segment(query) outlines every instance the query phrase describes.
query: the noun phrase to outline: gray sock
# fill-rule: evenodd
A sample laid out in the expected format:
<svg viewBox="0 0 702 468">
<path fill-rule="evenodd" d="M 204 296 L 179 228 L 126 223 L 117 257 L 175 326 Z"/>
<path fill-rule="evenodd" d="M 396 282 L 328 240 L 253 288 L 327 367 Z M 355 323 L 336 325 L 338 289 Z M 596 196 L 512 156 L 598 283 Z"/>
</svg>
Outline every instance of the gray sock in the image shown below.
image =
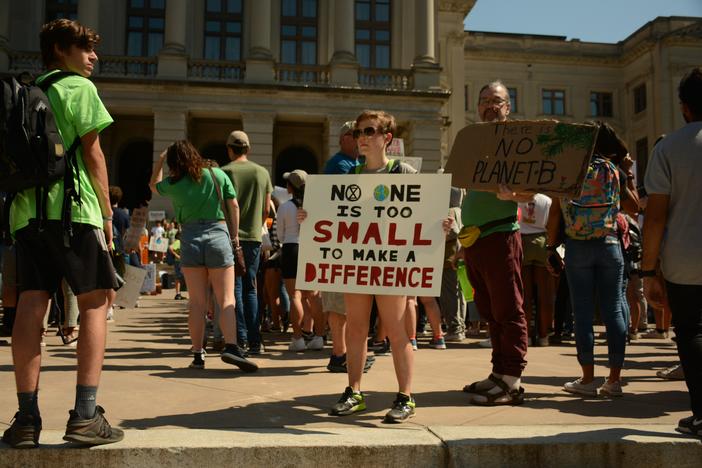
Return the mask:
<svg viewBox="0 0 702 468">
<path fill-rule="evenodd" d="M 95 416 L 96 408 L 96 401 L 97 387 L 89 386 L 77 385 L 76 389 L 75 410 L 82 419 L 91 419 Z"/>
<path fill-rule="evenodd" d="M 39 415 L 38 402 L 38 391 L 30 392 L 17 393 L 17 395 L 19 406 L 19 411 L 20 415 Z"/>
</svg>

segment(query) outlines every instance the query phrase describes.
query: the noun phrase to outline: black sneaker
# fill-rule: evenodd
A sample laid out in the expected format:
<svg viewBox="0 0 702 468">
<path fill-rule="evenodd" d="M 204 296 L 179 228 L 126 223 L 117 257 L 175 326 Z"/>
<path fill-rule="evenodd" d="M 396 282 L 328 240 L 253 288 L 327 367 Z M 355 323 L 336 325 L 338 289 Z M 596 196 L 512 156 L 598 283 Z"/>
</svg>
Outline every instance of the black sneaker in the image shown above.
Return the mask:
<svg viewBox="0 0 702 468">
<path fill-rule="evenodd" d="M 189 364 L 189 368 L 194 369 L 204 369 L 205 367 L 205 353 L 203 352 L 194 352 L 193 354 L 194 358 L 190 365 Z"/>
<path fill-rule="evenodd" d="M 336 356 L 332 354 L 330 357 L 329 363 L 326 368 L 331 372 L 336 373 L 347 373 L 346 354 L 340 356 Z"/>
<path fill-rule="evenodd" d="M 174 300 L 184 300 L 185 298 L 179 293 L 175 295 Z"/>
<path fill-rule="evenodd" d="M 95 416 L 90 419 L 82 419 L 75 410 L 70 410 L 65 434 L 63 440 L 83 445 L 101 445 L 113 443 L 121 441 L 124 436 L 124 432 L 118 428 L 112 428 L 103 415 L 105 410 L 100 406 L 97 406 Z"/>
<path fill-rule="evenodd" d="M 260 343 L 251 343 L 249 346 L 248 351 L 243 355 L 248 358 L 248 355 L 261 355 L 264 353 L 264 349 L 263 345 L 259 342 Z"/>
<path fill-rule="evenodd" d="M 384 422 L 389 423 L 400 423 L 415 415 L 416 404 L 414 399 L 410 396 L 398 392 L 392 407 L 385 416 Z"/>
<path fill-rule="evenodd" d="M 376 356 L 386 356 L 391 354 L 391 352 L 389 340 L 386 339 L 381 342 L 374 342 L 369 349 L 373 351 Z"/>
<path fill-rule="evenodd" d="M 696 418 L 694 415 L 689 417 L 681 419 L 678 423 L 678 427 L 675 430 L 681 433 L 693 435 L 698 437 L 702 437 L 702 418 Z"/>
<path fill-rule="evenodd" d="M 221 355 L 221 359 L 226 363 L 234 365 L 238 367 L 245 372 L 256 372 L 258 368 L 257 364 L 247 359 L 243 350 L 237 344 L 227 344 Z"/>
<path fill-rule="evenodd" d="M 346 387 L 344 392 L 336 404 L 330 409 L 330 415 L 342 416 L 365 410 L 366 408 L 365 399 L 363 394 L 359 392 L 355 393 L 351 387 Z"/>
<path fill-rule="evenodd" d="M 10 427 L 5 431 L 2 437 L 2 441 L 14 448 L 20 449 L 37 448 L 39 437 L 42 427 L 42 421 L 39 416 L 29 415 L 22 415 L 17 411 Z"/>
</svg>

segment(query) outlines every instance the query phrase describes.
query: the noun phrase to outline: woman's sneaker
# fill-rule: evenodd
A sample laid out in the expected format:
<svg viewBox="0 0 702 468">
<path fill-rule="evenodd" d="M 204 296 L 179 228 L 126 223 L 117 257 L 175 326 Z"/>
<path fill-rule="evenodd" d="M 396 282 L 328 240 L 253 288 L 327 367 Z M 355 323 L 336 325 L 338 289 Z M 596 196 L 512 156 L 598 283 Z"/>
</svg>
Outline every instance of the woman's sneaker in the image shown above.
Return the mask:
<svg viewBox="0 0 702 468">
<path fill-rule="evenodd" d="M 385 414 L 384 422 L 389 423 L 400 423 L 414 416 L 416 405 L 415 401 L 411 396 L 401 393 L 397 393 L 396 399 L 393 403 L 393 407 Z"/>
<path fill-rule="evenodd" d="M 38 447 L 39 436 L 42 428 L 42 421 L 39 415 L 22 415 L 17 411 L 10 427 L 4 431 L 2 438 L 3 442 L 14 448 L 21 449 L 35 448 Z"/>
<path fill-rule="evenodd" d="M 330 415 L 340 416 L 349 415 L 366 409 L 365 399 L 363 394 L 360 392 L 354 392 L 351 387 L 346 387 L 344 392 L 336 404 L 330 409 Z"/>
<path fill-rule="evenodd" d="M 194 355 L 193 361 L 190 363 L 189 368 L 194 369 L 204 369 L 205 367 L 205 354 L 202 350 L 198 352 L 193 352 L 193 357 Z"/>
<path fill-rule="evenodd" d="M 292 339 L 288 347 L 289 352 L 290 351 L 297 352 L 303 351 L 306 349 L 306 345 L 305 341 L 303 337 L 299 337 L 301 338 L 292 338 Z"/>
<path fill-rule="evenodd" d="M 447 349 L 446 344 L 444 337 L 436 337 L 430 342 L 431 346 L 435 349 Z"/>
<path fill-rule="evenodd" d="M 612 397 L 621 397 L 623 394 L 622 387 L 620 381 L 616 381 L 611 383 L 609 381 L 605 381 L 605 382 L 600 388 L 599 386 L 598 392 L 600 395 Z"/>
<path fill-rule="evenodd" d="M 678 423 L 678 428 L 677 426 L 676 431 L 681 433 L 693 435 L 698 437 L 702 437 L 702 418 L 697 418 L 696 419 L 694 415 L 689 417 L 681 419 Z"/>
<path fill-rule="evenodd" d="M 671 380 L 685 380 L 684 372 L 680 363 L 673 366 L 659 371 L 655 374 L 660 378 Z"/>
<path fill-rule="evenodd" d="M 246 358 L 242 349 L 236 344 L 227 344 L 221 354 L 221 358 L 223 362 L 237 366 L 244 372 L 256 372 L 258 369 L 258 365 Z"/>
<path fill-rule="evenodd" d="M 586 384 L 582 383 L 582 377 L 574 381 L 565 383 L 564 386 L 564 390 L 569 393 L 578 394 L 589 396 L 597 396 L 598 392 L 598 388 L 597 384 L 594 380 L 591 382 Z"/>
<path fill-rule="evenodd" d="M 63 440 L 83 445 L 101 445 L 113 443 L 121 441 L 124 436 L 124 432 L 120 429 L 111 427 L 107 420 L 103 417 L 104 411 L 103 407 L 97 406 L 94 417 L 90 419 L 82 419 L 75 410 L 70 410 L 65 434 Z"/>
<path fill-rule="evenodd" d="M 322 350 L 324 347 L 324 340 L 322 336 L 314 336 L 313 338 L 306 343 L 306 349 L 311 350 Z"/>
<path fill-rule="evenodd" d="M 414 352 L 418 350 L 418 346 L 416 338 L 411 338 L 410 341 L 411 346 Z"/>
</svg>

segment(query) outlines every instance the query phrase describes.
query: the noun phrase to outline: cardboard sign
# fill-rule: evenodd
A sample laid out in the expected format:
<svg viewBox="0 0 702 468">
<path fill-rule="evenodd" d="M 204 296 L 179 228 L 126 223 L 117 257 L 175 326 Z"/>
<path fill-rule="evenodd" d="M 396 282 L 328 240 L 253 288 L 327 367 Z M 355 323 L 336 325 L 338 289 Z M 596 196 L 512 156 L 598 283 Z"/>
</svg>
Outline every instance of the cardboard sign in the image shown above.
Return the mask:
<svg viewBox="0 0 702 468">
<path fill-rule="evenodd" d="M 444 171 L 452 174 L 452 186 L 475 190 L 498 191 L 498 184 L 505 184 L 517 192 L 534 192 L 555 196 L 575 198 L 579 196 L 594 146 L 598 129 L 595 125 L 562 123 L 552 120 L 536 121 L 513 121 L 482 123 L 466 126 L 457 135 Z"/>
<path fill-rule="evenodd" d="M 307 219 L 301 224 L 296 285 L 299 289 L 371 294 L 436 296 L 440 294 L 445 242 L 442 221 L 447 217 L 449 204 L 450 176 L 429 174 L 374 174 L 370 175 L 308 175 L 303 206 L 307 212 Z"/>
<path fill-rule="evenodd" d="M 138 301 L 147 272 L 145 269 L 129 265 L 125 265 L 125 272 L 124 276 L 125 284 L 117 291 L 114 303 L 119 306 L 127 308 L 134 308 Z"/>
<path fill-rule="evenodd" d="M 419 157 L 415 157 L 408 156 L 404 157 L 394 158 L 399 161 L 407 164 L 414 168 L 417 172 L 421 172 L 422 162 L 423 162 L 423 158 Z"/>
<path fill-rule="evenodd" d="M 169 244 L 168 238 L 162 238 L 164 237 L 159 238 L 151 236 L 149 243 L 148 251 L 165 253 L 168 249 L 168 242 Z"/>
<path fill-rule="evenodd" d="M 403 139 L 399 138 L 393 138 L 393 139 L 386 149 L 386 155 L 390 158 L 403 157 L 405 156 L 404 147 L 404 143 Z"/>
<path fill-rule="evenodd" d="M 146 272 L 142 283 L 140 292 L 145 293 L 150 293 L 156 290 L 156 276 L 157 274 L 156 265 L 152 263 L 143 265 L 143 267 Z"/>
<path fill-rule="evenodd" d="M 138 250 L 140 239 L 147 222 L 147 213 L 148 209 L 145 207 L 134 209 L 130 217 L 130 225 L 124 235 L 123 244 L 125 251 Z"/>
<path fill-rule="evenodd" d="M 162 210 L 157 210 L 159 211 L 149 211 L 148 214 L 148 220 L 151 222 L 159 221 L 163 221 L 166 217 L 166 213 Z"/>
</svg>

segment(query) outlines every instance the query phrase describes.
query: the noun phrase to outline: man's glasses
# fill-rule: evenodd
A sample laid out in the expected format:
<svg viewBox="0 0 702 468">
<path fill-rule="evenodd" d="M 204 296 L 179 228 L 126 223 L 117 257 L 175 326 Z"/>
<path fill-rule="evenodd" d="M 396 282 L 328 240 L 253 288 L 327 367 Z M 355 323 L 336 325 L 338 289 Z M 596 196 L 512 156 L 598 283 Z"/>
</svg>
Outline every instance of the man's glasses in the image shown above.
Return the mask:
<svg viewBox="0 0 702 468">
<path fill-rule="evenodd" d="M 377 133 L 383 133 L 383 131 L 374 127 L 367 127 L 363 129 L 357 129 L 353 130 L 352 135 L 354 139 L 358 139 L 361 135 L 362 134 L 368 137 L 372 137 L 373 136 Z"/>
<path fill-rule="evenodd" d="M 492 106 L 501 107 L 505 105 L 508 101 L 503 99 L 480 99 L 479 101 L 479 105 L 484 106 Z"/>
</svg>

